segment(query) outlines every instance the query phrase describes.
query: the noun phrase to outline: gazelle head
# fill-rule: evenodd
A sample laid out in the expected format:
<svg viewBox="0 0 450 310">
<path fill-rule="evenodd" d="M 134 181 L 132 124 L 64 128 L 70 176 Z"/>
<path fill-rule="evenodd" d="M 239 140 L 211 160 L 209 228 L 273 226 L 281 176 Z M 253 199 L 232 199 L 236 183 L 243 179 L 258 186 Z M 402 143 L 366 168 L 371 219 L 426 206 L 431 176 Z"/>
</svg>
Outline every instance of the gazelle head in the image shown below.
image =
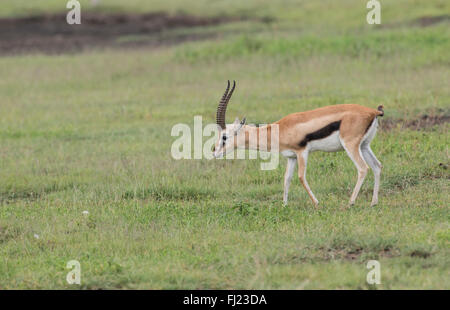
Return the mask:
<svg viewBox="0 0 450 310">
<path fill-rule="evenodd" d="M 236 84 L 233 80 L 233 85 L 230 92 L 230 80 L 228 83 L 226 90 L 221 99 L 217 109 L 216 117 L 216 121 L 218 128 L 219 135 L 214 147 L 213 151 L 214 153 L 214 157 L 218 158 L 223 156 L 228 153 L 234 150 L 237 145 L 238 141 L 237 136 L 239 132 L 245 123 L 246 118 L 243 118 L 241 122 L 237 117 L 234 123 L 226 125 L 225 122 L 226 109 L 229 101 L 234 91 Z"/>
</svg>

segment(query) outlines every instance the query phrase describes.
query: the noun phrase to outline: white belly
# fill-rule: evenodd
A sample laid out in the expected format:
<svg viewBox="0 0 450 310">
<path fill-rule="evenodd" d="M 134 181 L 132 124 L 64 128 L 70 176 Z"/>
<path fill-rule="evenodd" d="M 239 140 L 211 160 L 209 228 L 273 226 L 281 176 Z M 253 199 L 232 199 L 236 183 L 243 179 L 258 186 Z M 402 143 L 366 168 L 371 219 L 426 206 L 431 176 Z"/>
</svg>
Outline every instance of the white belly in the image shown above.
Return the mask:
<svg viewBox="0 0 450 310">
<path fill-rule="evenodd" d="M 296 153 L 290 150 L 285 150 L 281 152 L 282 156 L 289 158 L 295 158 L 297 157 Z"/>
<path fill-rule="evenodd" d="M 329 136 L 325 138 L 319 140 L 315 140 L 308 142 L 307 147 L 310 152 L 316 151 L 335 152 L 343 149 L 342 145 L 339 138 L 339 131 L 335 131 Z"/>
</svg>

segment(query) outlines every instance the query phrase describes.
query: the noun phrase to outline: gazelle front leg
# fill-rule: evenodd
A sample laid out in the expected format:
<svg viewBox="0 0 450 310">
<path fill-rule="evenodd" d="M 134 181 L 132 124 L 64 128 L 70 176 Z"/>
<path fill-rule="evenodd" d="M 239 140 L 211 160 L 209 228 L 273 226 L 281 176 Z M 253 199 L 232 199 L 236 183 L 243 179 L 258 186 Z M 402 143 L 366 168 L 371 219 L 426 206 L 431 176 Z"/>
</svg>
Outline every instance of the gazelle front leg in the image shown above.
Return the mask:
<svg viewBox="0 0 450 310">
<path fill-rule="evenodd" d="M 284 205 L 287 205 L 288 199 L 288 194 L 291 181 L 295 169 L 296 161 L 297 161 L 296 158 L 288 158 L 286 170 L 285 174 L 284 185 L 284 190 L 283 199 Z"/>
<path fill-rule="evenodd" d="M 308 152 L 307 150 L 302 150 L 304 151 L 299 151 L 297 154 L 298 170 L 298 174 L 300 181 L 306 190 L 312 201 L 315 206 L 316 208 L 319 202 L 318 201 L 311 190 L 306 179 L 306 168 L 307 164 Z"/>
</svg>

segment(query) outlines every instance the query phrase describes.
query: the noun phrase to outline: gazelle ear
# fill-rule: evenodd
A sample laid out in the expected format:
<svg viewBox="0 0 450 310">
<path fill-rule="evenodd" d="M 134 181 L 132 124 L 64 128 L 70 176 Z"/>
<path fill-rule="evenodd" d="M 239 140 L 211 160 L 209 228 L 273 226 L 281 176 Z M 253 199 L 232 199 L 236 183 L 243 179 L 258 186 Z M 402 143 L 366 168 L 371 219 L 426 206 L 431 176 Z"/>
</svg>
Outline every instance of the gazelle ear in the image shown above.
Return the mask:
<svg viewBox="0 0 450 310">
<path fill-rule="evenodd" d="M 246 119 L 245 117 L 241 120 L 243 121 L 239 121 L 239 120 L 237 117 L 235 123 L 236 125 L 235 131 L 236 135 L 237 133 L 243 126 L 245 123 Z"/>
<path fill-rule="evenodd" d="M 239 118 L 237 117 L 236 116 L 234 123 L 234 125 L 238 125 L 240 122 Z"/>
</svg>

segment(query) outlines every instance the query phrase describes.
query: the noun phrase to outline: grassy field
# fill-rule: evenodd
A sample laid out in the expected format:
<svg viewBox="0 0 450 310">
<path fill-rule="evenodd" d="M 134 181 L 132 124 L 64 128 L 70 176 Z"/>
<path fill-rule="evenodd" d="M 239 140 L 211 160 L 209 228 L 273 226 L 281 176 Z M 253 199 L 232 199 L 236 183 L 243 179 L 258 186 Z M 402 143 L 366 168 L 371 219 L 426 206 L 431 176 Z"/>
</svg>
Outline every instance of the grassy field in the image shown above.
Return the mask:
<svg viewBox="0 0 450 310">
<path fill-rule="evenodd" d="M 258 1 L 176 1 L 130 1 L 126 7 L 115 0 L 94 10 L 139 12 L 162 11 L 214 16 L 221 14 L 262 18 L 272 21 L 247 20 L 207 27 L 171 30 L 166 36 L 179 32 L 220 34 L 210 39 L 155 48 L 93 50 L 88 52 L 59 55 L 30 54 L 0 57 L 0 289 L 74 289 L 66 283 L 66 262 L 75 259 L 81 263 L 81 289 L 450 289 L 449 127 L 447 122 L 419 129 L 401 125 L 424 116 L 450 116 L 450 30 L 448 18 L 425 26 L 420 23 L 421 17 L 450 16 L 449 1 L 382 1 L 382 26 L 367 25 L 365 3 L 358 1 L 270 1 L 264 6 Z M 289 206 L 282 207 L 284 159 L 276 170 L 260 171 L 260 160 L 173 160 L 170 153 L 172 125 L 183 122 L 193 127 L 193 116 L 202 115 L 205 124 L 214 121 L 216 105 L 229 78 L 239 82 L 227 113 L 229 122 L 245 115 L 249 123 L 272 122 L 290 113 L 332 104 L 355 103 L 373 107 L 383 104 L 386 112 L 371 148 L 383 164 L 379 206 L 369 207 L 374 177 L 369 173 L 355 206 L 346 206 L 356 179 L 356 169 L 345 153 L 313 153 L 309 159 L 308 180 L 321 205 L 315 210 L 297 178 L 292 181 Z M 1 17 L 64 10 L 65 2 L 53 0 L 33 1 L 16 0 L 2 3 Z M 372 259 L 381 261 L 381 285 L 366 284 L 366 262 Z M 399 125 L 387 131 L 382 124 L 390 120 Z"/>
</svg>

